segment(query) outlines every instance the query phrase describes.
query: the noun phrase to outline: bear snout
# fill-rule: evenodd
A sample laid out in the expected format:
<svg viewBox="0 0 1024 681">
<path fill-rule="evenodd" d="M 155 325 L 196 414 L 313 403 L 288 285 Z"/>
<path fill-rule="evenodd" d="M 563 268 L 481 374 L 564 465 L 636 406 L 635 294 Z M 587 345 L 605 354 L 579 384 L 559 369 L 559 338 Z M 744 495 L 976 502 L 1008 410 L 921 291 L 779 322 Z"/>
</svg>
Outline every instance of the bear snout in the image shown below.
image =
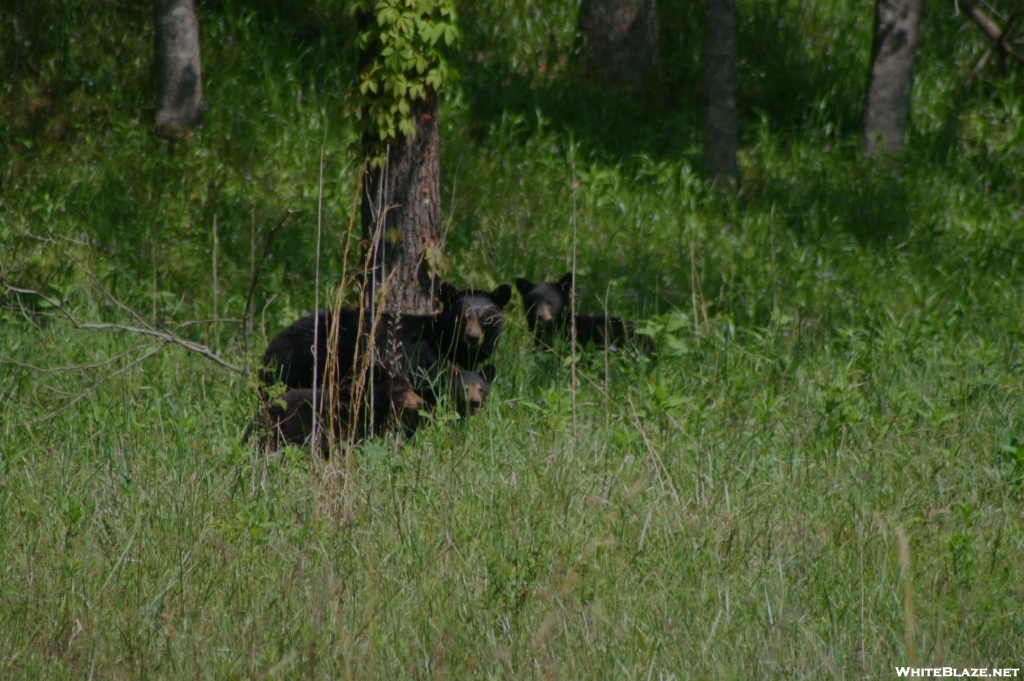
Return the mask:
<svg viewBox="0 0 1024 681">
<path fill-rule="evenodd" d="M 464 336 L 467 345 L 473 348 L 477 348 L 483 343 L 484 333 L 479 320 L 472 320 L 467 325 L 465 329 Z"/>
<path fill-rule="evenodd" d="M 423 402 L 422 398 L 415 392 L 411 390 L 407 390 L 404 394 L 404 397 L 401 405 L 403 409 L 415 411 L 421 409 Z"/>
</svg>

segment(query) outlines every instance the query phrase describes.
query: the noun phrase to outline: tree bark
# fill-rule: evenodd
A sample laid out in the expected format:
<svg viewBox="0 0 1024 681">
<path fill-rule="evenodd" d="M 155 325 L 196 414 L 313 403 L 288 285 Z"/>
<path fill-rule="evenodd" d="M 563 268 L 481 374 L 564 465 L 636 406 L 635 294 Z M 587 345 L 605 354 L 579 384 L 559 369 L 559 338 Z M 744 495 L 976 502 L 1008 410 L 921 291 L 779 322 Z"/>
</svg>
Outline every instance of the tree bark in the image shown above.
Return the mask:
<svg viewBox="0 0 1024 681">
<path fill-rule="evenodd" d="M 155 63 L 157 87 L 155 124 L 158 132 L 176 137 L 184 134 L 200 122 L 203 108 L 202 87 L 198 21 L 193 0 L 155 0 Z"/>
<path fill-rule="evenodd" d="M 874 156 L 882 151 L 892 154 L 898 153 L 903 145 L 910 105 L 914 58 L 918 43 L 918 28 L 923 0 L 877 0 L 871 65 L 863 120 L 864 148 L 866 156 Z"/>
<path fill-rule="evenodd" d="M 578 21 L 579 32 L 587 39 L 587 72 L 598 76 L 605 85 L 614 88 L 640 89 L 648 83 L 653 76 L 658 57 L 658 27 L 655 0 L 583 0 Z"/>
<path fill-rule="evenodd" d="M 719 181 L 738 177 L 737 150 L 736 71 L 736 15 L 735 0 L 705 0 L 704 80 L 706 103 L 704 134 L 704 156 L 706 171 L 709 178 Z"/>
<path fill-rule="evenodd" d="M 417 100 L 410 105 L 416 132 L 415 137 L 398 140 L 387 147 L 387 162 L 384 168 L 366 168 L 361 209 L 363 237 L 370 246 L 369 270 L 365 279 L 365 303 L 370 310 L 374 304 L 383 304 L 386 311 L 396 313 L 427 314 L 434 311 L 430 261 L 438 256 L 441 245 L 440 225 L 439 137 L 436 98 L 432 95 L 426 100 Z"/>
</svg>

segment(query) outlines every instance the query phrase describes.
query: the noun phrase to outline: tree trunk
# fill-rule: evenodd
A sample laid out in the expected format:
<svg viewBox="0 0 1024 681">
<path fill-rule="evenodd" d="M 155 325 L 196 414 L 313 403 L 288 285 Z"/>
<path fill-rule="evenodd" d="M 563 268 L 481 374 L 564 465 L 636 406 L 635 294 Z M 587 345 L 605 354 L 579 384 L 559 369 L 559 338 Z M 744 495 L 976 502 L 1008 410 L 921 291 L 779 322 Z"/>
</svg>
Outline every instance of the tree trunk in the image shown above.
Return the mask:
<svg viewBox="0 0 1024 681">
<path fill-rule="evenodd" d="M 439 256 L 440 234 L 439 137 L 436 99 L 432 94 L 428 99 L 412 102 L 411 109 L 416 133 L 414 138 L 401 139 L 387 146 L 387 164 L 383 169 L 366 167 L 361 212 L 364 239 L 371 245 L 370 269 L 367 273 L 364 303 L 370 308 L 373 303 L 383 304 L 386 311 L 397 313 L 426 314 L 433 312 L 432 279 L 429 263 Z"/>
<path fill-rule="evenodd" d="M 598 76 L 605 85 L 614 88 L 640 89 L 653 77 L 658 57 L 658 29 L 655 0 L 583 0 L 578 21 L 579 32 L 587 39 L 587 72 Z"/>
<path fill-rule="evenodd" d="M 910 104 L 914 57 L 918 43 L 918 28 L 923 0 L 877 0 L 872 59 L 863 122 L 865 155 L 873 156 L 882 151 L 892 154 L 899 152 L 903 145 Z"/>
<path fill-rule="evenodd" d="M 157 88 L 155 124 L 159 133 L 175 137 L 187 135 L 187 130 L 195 126 L 200 122 L 203 107 L 198 21 L 193 0 L 155 0 L 155 61 Z"/>
<path fill-rule="evenodd" d="M 736 15 L 735 0 L 705 0 L 704 84 L 706 99 L 704 134 L 704 156 L 706 171 L 709 178 L 719 181 L 738 177 L 737 154 L 736 69 Z"/>
</svg>

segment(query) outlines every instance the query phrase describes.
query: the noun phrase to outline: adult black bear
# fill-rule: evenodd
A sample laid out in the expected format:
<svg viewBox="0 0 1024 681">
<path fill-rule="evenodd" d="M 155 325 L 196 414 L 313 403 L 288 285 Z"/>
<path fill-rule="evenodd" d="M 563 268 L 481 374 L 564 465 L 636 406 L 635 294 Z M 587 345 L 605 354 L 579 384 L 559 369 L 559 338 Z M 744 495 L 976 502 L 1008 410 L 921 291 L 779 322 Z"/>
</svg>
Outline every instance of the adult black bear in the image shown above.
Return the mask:
<svg viewBox="0 0 1024 681">
<path fill-rule="evenodd" d="M 329 312 L 321 311 L 301 318 L 277 334 L 269 343 L 263 357 L 260 379 L 267 387 L 280 382 L 290 389 L 310 389 L 321 386 L 328 355 L 329 342 L 328 335 L 335 317 Z M 343 378 L 351 375 L 358 341 L 359 313 L 358 308 L 342 308 L 337 318 L 338 324 L 332 329 L 336 335 L 337 356 L 341 363 L 339 376 Z M 362 323 L 369 329 L 369 319 Z M 312 351 L 316 342 L 316 354 Z"/>
<path fill-rule="evenodd" d="M 502 284 L 490 292 L 471 289 L 461 290 L 442 282 L 439 288 L 442 311 L 432 315 L 382 314 L 374 325 L 365 313 L 362 325 L 364 332 L 375 326 L 374 343 L 381 356 L 394 358 L 429 406 L 435 404 L 441 394 L 442 370 L 448 361 L 468 370 L 491 357 L 503 330 L 503 309 L 511 299 L 511 287 Z M 264 355 L 261 379 L 267 386 L 281 380 L 288 388 L 310 388 L 321 385 L 329 347 L 328 338 L 332 324 L 336 340 L 336 370 L 341 378 L 352 374 L 359 347 L 359 309 L 343 308 L 336 317 L 327 311 L 301 318 L 271 340 Z M 316 353 L 312 352 L 316 335 Z"/>
<path fill-rule="evenodd" d="M 522 276 L 516 280 L 517 289 L 522 297 L 529 327 L 537 346 L 544 349 L 553 348 L 556 339 L 571 340 L 573 324 L 569 323 L 571 310 L 570 301 L 574 277 L 573 272 L 567 272 L 559 281 L 534 284 Z M 654 344 L 650 337 L 636 333 L 633 321 L 599 315 L 577 315 L 573 317 L 577 342 L 584 346 L 589 343 L 595 346 L 612 348 L 630 343 L 649 356 L 654 353 Z"/>
<path fill-rule="evenodd" d="M 370 435 L 379 435 L 391 426 L 416 421 L 411 418 L 422 405 L 422 400 L 405 377 L 392 366 L 376 362 L 371 383 L 362 391 L 360 417 L 353 422 L 352 403 L 354 388 L 352 380 L 343 382 L 338 388 L 333 405 L 329 404 L 324 391 L 305 388 L 289 390 L 280 397 L 269 400 L 259 408 L 243 436 L 243 441 L 247 441 L 254 431 L 261 431 L 261 444 L 276 449 L 287 444 L 306 444 L 312 435 L 314 419 L 314 401 L 316 405 L 316 420 L 320 428 L 331 427 L 336 439 L 352 433 L 354 441 L 360 441 Z M 332 409 L 333 420 L 326 418 Z"/>
</svg>

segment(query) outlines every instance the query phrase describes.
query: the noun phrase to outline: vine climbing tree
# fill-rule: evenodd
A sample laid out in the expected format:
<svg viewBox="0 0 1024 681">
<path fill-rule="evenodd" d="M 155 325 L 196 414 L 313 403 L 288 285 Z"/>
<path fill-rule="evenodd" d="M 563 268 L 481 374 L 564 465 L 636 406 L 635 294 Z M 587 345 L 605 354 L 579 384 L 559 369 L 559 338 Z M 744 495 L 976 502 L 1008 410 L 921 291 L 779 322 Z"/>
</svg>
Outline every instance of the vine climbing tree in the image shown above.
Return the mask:
<svg viewBox="0 0 1024 681">
<path fill-rule="evenodd" d="M 441 51 L 456 44 L 459 39 L 454 0 L 359 0 L 354 4 L 359 29 L 355 43 L 359 53 L 359 83 L 355 97 L 365 163 L 361 212 L 363 237 L 369 248 L 364 304 L 381 305 L 390 312 L 425 314 L 433 311 L 432 282 L 442 260 L 440 197 L 439 135 L 437 119 L 437 92 L 454 76 Z"/>
</svg>

